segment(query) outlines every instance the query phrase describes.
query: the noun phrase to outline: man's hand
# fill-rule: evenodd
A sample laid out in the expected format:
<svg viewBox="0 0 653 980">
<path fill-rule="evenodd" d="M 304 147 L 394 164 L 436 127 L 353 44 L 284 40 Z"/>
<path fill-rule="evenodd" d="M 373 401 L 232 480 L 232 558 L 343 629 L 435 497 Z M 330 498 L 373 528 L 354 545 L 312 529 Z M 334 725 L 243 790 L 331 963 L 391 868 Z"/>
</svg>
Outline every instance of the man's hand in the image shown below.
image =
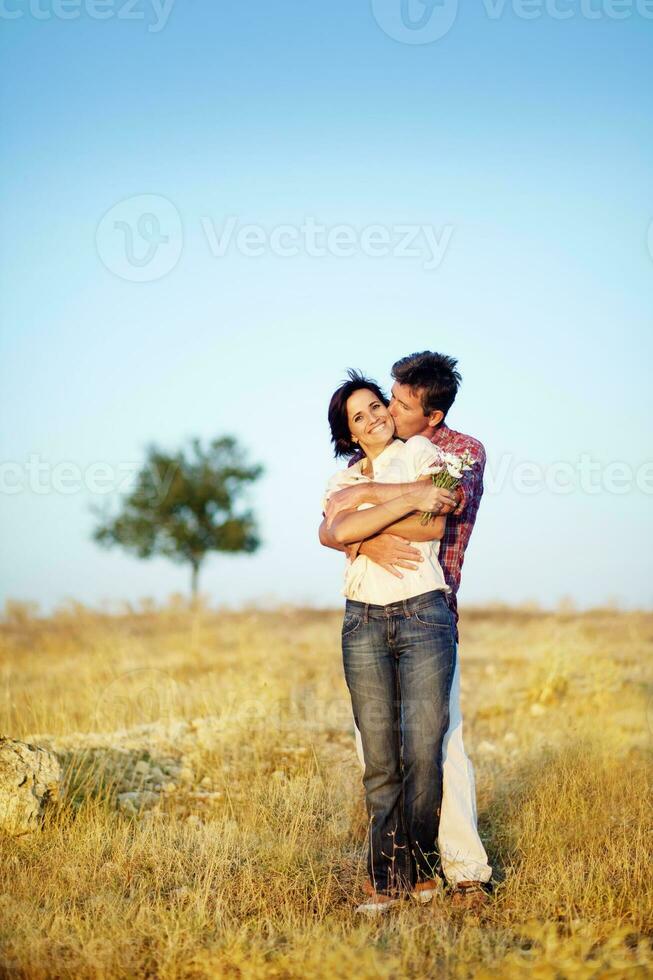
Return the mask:
<svg viewBox="0 0 653 980">
<path fill-rule="evenodd" d="M 414 570 L 418 567 L 416 563 L 423 562 L 423 557 L 421 552 L 404 539 L 391 533 L 384 533 L 368 539 L 361 543 L 359 554 L 363 554 L 368 558 L 388 571 L 394 576 L 401 579 L 403 575 L 398 571 L 398 567 Z"/>
<path fill-rule="evenodd" d="M 458 497 L 455 492 L 441 487 L 436 487 L 424 481 L 417 481 L 411 489 L 411 495 L 415 500 L 415 510 L 431 513 L 437 515 L 446 515 L 452 513 L 459 505 Z"/>
<path fill-rule="evenodd" d="M 347 487 L 334 493 L 330 497 L 327 503 L 325 514 L 327 525 L 329 529 L 338 514 L 344 511 L 356 510 L 363 501 L 365 488 L 369 490 L 369 485 L 360 484 Z"/>
<path fill-rule="evenodd" d="M 454 492 L 457 497 L 457 506 L 453 512 L 453 516 L 456 517 L 461 515 L 464 509 L 466 501 L 465 495 L 463 491 L 461 486 L 458 486 Z"/>
<path fill-rule="evenodd" d="M 459 498 L 457 490 L 451 490 L 435 487 L 436 495 L 436 510 L 433 511 L 436 515 L 443 516 L 453 513 L 455 514 L 460 504 Z"/>
</svg>

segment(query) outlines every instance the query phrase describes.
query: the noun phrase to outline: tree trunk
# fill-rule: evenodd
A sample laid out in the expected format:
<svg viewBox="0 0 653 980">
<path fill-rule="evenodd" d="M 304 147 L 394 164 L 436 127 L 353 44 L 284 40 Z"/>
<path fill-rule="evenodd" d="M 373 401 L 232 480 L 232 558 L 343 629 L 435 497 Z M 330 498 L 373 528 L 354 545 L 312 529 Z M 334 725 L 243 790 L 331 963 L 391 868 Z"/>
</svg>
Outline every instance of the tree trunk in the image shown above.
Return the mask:
<svg viewBox="0 0 653 980">
<path fill-rule="evenodd" d="M 192 570 L 191 591 L 193 602 L 195 601 L 197 596 L 198 588 L 199 563 L 192 563 Z"/>
</svg>

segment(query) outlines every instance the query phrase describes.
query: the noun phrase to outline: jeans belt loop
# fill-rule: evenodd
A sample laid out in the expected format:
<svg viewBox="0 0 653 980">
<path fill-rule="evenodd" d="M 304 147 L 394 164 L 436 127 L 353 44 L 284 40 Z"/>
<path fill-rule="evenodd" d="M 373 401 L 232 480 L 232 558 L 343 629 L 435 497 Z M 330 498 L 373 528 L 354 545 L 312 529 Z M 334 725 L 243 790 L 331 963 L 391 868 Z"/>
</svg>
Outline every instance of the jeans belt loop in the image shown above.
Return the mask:
<svg viewBox="0 0 653 980">
<path fill-rule="evenodd" d="M 367 625 L 369 621 L 369 603 L 365 603 L 364 605 L 363 616 L 363 625 Z"/>
<path fill-rule="evenodd" d="M 403 614 L 405 618 L 411 618 L 411 612 L 409 602 L 407 599 L 402 600 Z"/>
</svg>

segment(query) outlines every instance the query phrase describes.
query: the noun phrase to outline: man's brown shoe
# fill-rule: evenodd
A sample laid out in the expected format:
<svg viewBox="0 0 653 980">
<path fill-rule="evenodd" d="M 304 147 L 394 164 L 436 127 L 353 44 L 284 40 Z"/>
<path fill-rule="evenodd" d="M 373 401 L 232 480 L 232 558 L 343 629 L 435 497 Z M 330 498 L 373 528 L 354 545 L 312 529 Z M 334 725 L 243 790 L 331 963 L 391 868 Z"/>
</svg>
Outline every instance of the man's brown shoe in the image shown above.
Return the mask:
<svg viewBox="0 0 653 980">
<path fill-rule="evenodd" d="M 356 912 L 371 915 L 382 914 L 388 911 L 392 907 L 398 904 L 399 900 L 398 896 L 394 894 L 387 894 L 376 890 L 368 878 L 363 885 L 363 890 L 367 897 L 366 900 L 356 907 Z"/>
<path fill-rule="evenodd" d="M 426 904 L 432 900 L 442 889 L 442 883 L 440 879 L 429 879 L 416 884 L 411 893 L 411 897 L 418 902 L 422 904 Z"/>
<path fill-rule="evenodd" d="M 366 900 L 357 906 L 356 912 L 361 914 L 376 915 L 385 913 L 391 908 L 398 904 L 399 899 L 379 892 L 373 892 Z"/>
<path fill-rule="evenodd" d="M 463 911 L 471 911 L 478 912 L 489 900 L 489 896 L 487 887 L 483 882 L 477 881 L 464 881 L 456 883 L 452 895 L 452 906 Z"/>
</svg>

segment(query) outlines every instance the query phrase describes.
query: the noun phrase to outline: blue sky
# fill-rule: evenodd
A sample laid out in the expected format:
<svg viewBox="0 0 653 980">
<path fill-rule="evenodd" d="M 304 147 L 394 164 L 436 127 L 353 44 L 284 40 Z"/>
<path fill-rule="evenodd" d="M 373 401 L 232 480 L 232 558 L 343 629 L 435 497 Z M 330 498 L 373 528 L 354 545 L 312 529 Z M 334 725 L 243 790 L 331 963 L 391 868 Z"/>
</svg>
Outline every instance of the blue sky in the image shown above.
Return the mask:
<svg viewBox="0 0 653 980">
<path fill-rule="evenodd" d="M 1 250 L 2 532 L 4 557 L 0 598 L 37 599 L 46 611 L 69 596 L 90 603 L 187 591 L 189 573 L 162 560 L 142 562 L 92 544 L 90 503 L 119 498 L 88 489 L 91 463 L 133 469 L 150 441 L 173 451 L 187 438 L 235 434 L 267 471 L 252 495 L 265 543 L 256 557 L 209 557 L 200 586 L 216 604 L 269 600 L 339 604 L 342 560 L 318 547 L 316 533 L 323 484 L 334 468 L 326 422 L 327 401 L 349 365 L 359 367 L 387 384 L 392 361 L 413 350 L 436 349 L 458 356 L 464 381 L 449 424 L 480 437 L 488 450 L 488 485 L 464 569 L 461 600 L 555 603 L 565 595 L 586 606 L 615 598 L 625 605 L 650 606 L 651 442 L 649 438 L 653 221 L 651 112 L 653 8 L 625 0 L 553 0 L 533 5 L 478 3 L 433 8 L 433 18 L 457 16 L 435 41 L 400 25 L 400 0 L 353 4 L 174 1 L 169 7 L 125 0 L 6 0 L 0 11 L 2 60 Z M 65 462 L 81 475 L 78 488 L 64 493 L 52 472 Z M 323 227 L 321 255 L 307 242 L 306 222 Z M 429 15 L 421 0 L 411 0 L 410 16 Z M 29 462 L 42 464 L 42 484 L 30 478 Z M 413 236 L 409 255 L 400 254 L 408 233 Z"/>
</svg>

